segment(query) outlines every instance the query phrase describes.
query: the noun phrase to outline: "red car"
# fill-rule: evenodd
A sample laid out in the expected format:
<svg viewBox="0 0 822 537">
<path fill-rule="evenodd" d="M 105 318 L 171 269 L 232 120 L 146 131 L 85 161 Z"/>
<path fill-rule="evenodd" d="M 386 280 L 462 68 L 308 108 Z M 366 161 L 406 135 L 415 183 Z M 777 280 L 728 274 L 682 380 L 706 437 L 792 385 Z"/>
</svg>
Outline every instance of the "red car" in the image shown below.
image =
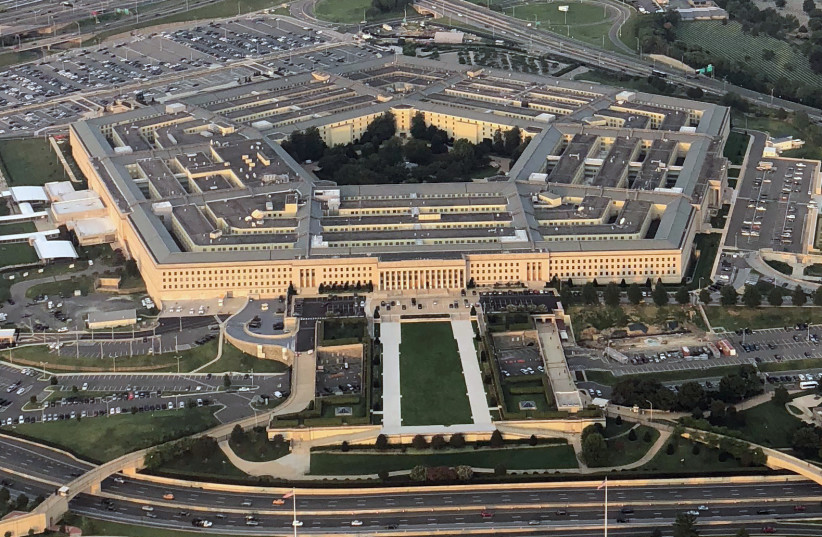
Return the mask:
<svg viewBox="0 0 822 537">
<path fill-rule="evenodd" d="M 776 533 L 776 532 L 775 528 L 768 526 L 766 526 L 762 528 L 762 532 L 766 534 L 772 534 Z"/>
<path fill-rule="evenodd" d="M 803 505 L 795 505 L 794 507 L 794 511 L 797 512 L 804 512 L 806 511 L 806 507 Z"/>
<path fill-rule="evenodd" d="M 493 513 L 489 511 L 483 510 L 482 512 L 481 510 L 480 516 L 484 519 L 489 519 L 493 517 Z"/>
</svg>

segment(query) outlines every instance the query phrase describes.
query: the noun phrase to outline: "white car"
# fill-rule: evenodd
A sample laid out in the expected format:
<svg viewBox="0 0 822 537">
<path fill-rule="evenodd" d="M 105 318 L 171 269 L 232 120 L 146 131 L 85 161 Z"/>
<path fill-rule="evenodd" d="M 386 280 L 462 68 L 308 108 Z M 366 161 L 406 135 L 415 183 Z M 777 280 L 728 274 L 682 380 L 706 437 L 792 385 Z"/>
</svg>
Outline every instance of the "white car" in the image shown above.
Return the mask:
<svg viewBox="0 0 822 537">
<path fill-rule="evenodd" d="M 303 526 L 303 522 L 299 520 L 293 520 L 292 522 L 292 526 L 295 527 L 301 527 Z"/>
<path fill-rule="evenodd" d="M 113 478 L 113 480 L 114 482 L 120 484 L 124 484 L 125 482 L 124 478 L 120 477 L 121 476 L 117 476 Z"/>
<path fill-rule="evenodd" d="M 350 525 L 354 527 L 363 525 L 363 522 L 359 520 L 352 520 L 350 524 Z"/>
</svg>

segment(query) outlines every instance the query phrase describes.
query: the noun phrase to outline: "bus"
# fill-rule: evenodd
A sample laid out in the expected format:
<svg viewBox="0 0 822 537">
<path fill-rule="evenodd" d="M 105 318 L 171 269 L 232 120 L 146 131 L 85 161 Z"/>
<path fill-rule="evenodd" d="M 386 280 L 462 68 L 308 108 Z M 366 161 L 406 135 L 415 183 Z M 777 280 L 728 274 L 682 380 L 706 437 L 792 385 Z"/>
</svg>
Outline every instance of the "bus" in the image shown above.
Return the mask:
<svg viewBox="0 0 822 537">
<path fill-rule="evenodd" d="M 804 381 L 799 383 L 800 390 L 801 389 L 815 389 L 818 387 L 819 383 L 816 381 Z"/>
</svg>

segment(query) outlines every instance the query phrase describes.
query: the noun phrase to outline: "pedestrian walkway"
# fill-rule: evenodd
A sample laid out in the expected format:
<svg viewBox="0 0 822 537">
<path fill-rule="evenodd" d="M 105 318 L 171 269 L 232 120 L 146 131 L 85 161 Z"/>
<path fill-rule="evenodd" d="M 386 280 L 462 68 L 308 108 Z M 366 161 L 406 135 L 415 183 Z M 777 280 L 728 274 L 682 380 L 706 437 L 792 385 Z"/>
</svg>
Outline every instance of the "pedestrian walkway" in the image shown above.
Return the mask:
<svg viewBox="0 0 822 537">
<path fill-rule="evenodd" d="M 380 340 L 383 350 L 383 428 L 394 430 L 400 428 L 402 423 L 401 414 L 400 365 L 401 322 L 382 322 L 380 326 Z"/>
<path fill-rule="evenodd" d="M 492 421 L 488 405 L 478 359 L 474 342 L 474 329 L 470 320 L 452 320 L 451 324 L 454 337 L 457 343 L 470 406 L 473 423 L 477 425 L 490 425 Z"/>
</svg>

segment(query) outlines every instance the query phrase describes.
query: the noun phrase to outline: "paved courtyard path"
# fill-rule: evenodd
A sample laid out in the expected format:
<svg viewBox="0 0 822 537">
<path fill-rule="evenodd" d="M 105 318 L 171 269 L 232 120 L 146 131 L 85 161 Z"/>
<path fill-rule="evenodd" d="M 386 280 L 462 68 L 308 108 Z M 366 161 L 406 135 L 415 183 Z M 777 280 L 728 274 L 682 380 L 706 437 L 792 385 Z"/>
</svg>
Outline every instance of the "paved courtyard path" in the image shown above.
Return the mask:
<svg viewBox="0 0 822 537">
<path fill-rule="evenodd" d="M 486 397 L 484 386 L 474 343 L 474 330 L 470 320 L 452 320 L 451 324 L 453 333 L 457 343 L 470 406 L 473 423 L 477 425 L 490 425 L 492 421 Z"/>
<path fill-rule="evenodd" d="M 382 322 L 380 326 L 380 340 L 383 350 L 383 427 L 390 430 L 398 429 L 401 425 L 400 357 L 401 329 L 401 322 Z"/>
</svg>

